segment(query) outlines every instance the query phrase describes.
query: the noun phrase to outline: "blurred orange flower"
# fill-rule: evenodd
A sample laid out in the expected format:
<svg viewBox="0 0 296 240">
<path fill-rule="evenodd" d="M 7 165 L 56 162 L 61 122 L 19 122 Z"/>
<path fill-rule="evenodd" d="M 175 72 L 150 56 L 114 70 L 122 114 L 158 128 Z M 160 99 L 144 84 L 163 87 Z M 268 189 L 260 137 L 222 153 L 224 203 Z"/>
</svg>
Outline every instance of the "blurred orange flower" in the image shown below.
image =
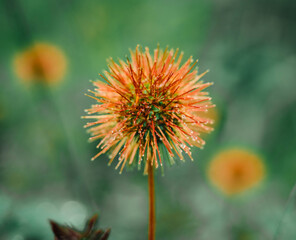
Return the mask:
<svg viewBox="0 0 296 240">
<path fill-rule="evenodd" d="M 215 126 L 217 123 L 219 119 L 219 113 L 217 109 L 217 107 L 213 108 L 210 108 L 206 110 L 208 111 L 201 112 L 198 114 L 202 117 L 208 119 L 208 120 L 213 122 L 213 126 Z"/>
<path fill-rule="evenodd" d="M 63 78 L 65 74 L 67 65 L 66 58 L 63 52 L 57 47 L 53 45 L 44 43 L 37 43 L 17 55 L 14 60 L 14 69 L 18 77 L 23 80 L 30 83 L 33 82 L 42 82 L 47 84 L 51 84 L 59 82 Z"/>
<path fill-rule="evenodd" d="M 258 184 L 263 178 L 265 174 L 265 167 L 261 158 L 257 155 L 247 150 L 241 149 L 231 149 L 220 152 L 216 155 L 210 163 L 208 170 L 208 176 L 213 185 L 214 185 L 219 189 L 226 194 L 231 195 L 239 193 L 251 188 Z"/>
<path fill-rule="evenodd" d="M 96 99 L 96 104 L 85 111 L 90 115 L 83 117 L 94 121 L 86 124 L 92 136 L 90 140 L 102 139 L 97 147 L 101 149 L 97 155 L 92 158 L 92 160 L 111 150 L 109 165 L 119 155 L 117 167 L 121 166 L 120 173 L 126 165 L 137 163 L 140 168 L 143 158 L 145 165 L 144 173 L 147 173 L 147 167 L 149 163 L 156 168 L 163 165 L 163 158 L 171 164 L 175 163 L 173 159 L 175 155 L 184 161 L 183 150 L 192 160 L 190 148 L 196 146 L 201 148 L 205 143 L 200 136 L 200 132 L 210 132 L 212 121 L 201 116 L 200 113 L 214 107 L 207 92 L 202 91 L 213 83 L 204 83 L 201 79 L 206 72 L 199 75 L 194 67 L 197 61 L 193 64 L 192 57 L 180 66 L 183 54 L 178 55 L 178 51 L 165 49 L 164 52 L 158 48 L 154 50 L 154 55 L 150 55 L 148 47 L 143 52 L 138 46 L 135 51 L 131 51 L 131 62 L 128 58 L 126 63 L 120 59 L 118 65 L 111 58 L 108 71 L 101 77 L 105 79 L 106 83 L 98 80 L 93 83 L 96 91 L 89 91 L 94 95 L 90 98 Z"/>
</svg>

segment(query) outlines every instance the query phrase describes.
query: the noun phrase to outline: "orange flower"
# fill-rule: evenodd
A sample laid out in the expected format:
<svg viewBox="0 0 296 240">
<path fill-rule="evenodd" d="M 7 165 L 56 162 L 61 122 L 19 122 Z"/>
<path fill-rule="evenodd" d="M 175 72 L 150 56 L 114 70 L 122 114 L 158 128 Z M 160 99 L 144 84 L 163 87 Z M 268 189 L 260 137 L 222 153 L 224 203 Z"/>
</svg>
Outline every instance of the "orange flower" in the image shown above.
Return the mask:
<svg viewBox="0 0 296 240">
<path fill-rule="evenodd" d="M 49 84 L 56 83 L 60 81 L 64 77 L 66 69 L 66 60 L 65 56 L 62 51 L 55 46 L 49 44 L 41 43 L 37 43 L 32 46 L 23 52 L 17 55 L 14 61 L 15 72 L 19 78 L 24 80 L 28 82 L 40 81 Z"/>
<path fill-rule="evenodd" d="M 215 128 L 219 120 L 220 116 L 219 117 L 219 113 L 216 106 L 215 108 L 211 108 L 207 110 L 209 111 L 201 112 L 199 114 L 200 116 L 213 122 L 213 125 Z"/>
<path fill-rule="evenodd" d="M 119 155 L 118 162 L 116 169 L 121 166 L 120 174 L 125 165 L 132 165 L 137 162 L 139 168 L 144 158 L 145 166 L 144 173 L 147 173 L 148 163 L 156 168 L 163 165 L 163 158 L 167 159 L 170 164 L 174 163 L 173 157 L 177 156 L 184 162 L 183 151 L 192 159 L 190 150 L 192 146 L 202 147 L 205 143 L 200 137 L 200 132 L 208 132 L 212 130 L 210 126 L 211 120 L 203 118 L 198 114 L 214 106 L 210 101 L 212 99 L 203 90 L 213 83 L 204 83 L 201 79 L 206 72 L 199 75 L 194 67 L 197 61 L 192 66 L 192 57 L 180 66 L 183 54 L 178 55 L 178 51 L 165 49 L 164 52 L 158 48 L 154 50 L 154 56 L 150 55 L 148 47 L 144 52 L 138 46 L 135 51 L 131 51 L 131 60 L 115 62 L 110 58 L 109 71 L 105 71 L 105 76 L 99 75 L 105 79 L 106 83 L 98 80 L 93 82 L 96 90 L 90 91 L 94 96 L 89 96 L 98 102 L 85 111 L 91 115 L 82 117 L 95 120 L 86 124 L 85 127 L 90 127 L 88 131 L 91 135 L 90 140 L 102 139 L 96 148 L 102 148 L 97 155 L 92 158 L 92 160 L 109 151 L 110 155 L 109 165 Z"/>
<path fill-rule="evenodd" d="M 241 149 L 230 149 L 221 152 L 217 154 L 211 162 L 209 166 L 208 172 L 208 176 L 211 182 L 219 189 L 226 194 L 231 195 L 239 193 L 251 188 L 260 182 L 263 178 L 265 174 L 265 167 L 263 163 L 261 158 L 257 155 L 249 151 Z"/>
</svg>

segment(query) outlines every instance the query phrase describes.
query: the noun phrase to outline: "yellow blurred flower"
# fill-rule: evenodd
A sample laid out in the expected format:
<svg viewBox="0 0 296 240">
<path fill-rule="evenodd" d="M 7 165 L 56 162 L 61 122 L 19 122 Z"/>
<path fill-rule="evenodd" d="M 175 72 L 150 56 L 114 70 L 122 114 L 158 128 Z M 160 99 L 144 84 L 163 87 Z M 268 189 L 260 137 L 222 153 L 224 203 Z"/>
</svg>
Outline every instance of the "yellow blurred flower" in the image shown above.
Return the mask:
<svg viewBox="0 0 296 240">
<path fill-rule="evenodd" d="M 202 112 L 201 111 L 199 115 L 204 118 L 207 118 L 210 122 L 210 119 L 213 123 L 212 126 L 217 124 L 217 123 L 219 119 L 219 113 L 217 107 L 215 108 L 211 108 L 207 109 L 207 111 Z"/>
<path fill-rule="evenodd" d="M 214 107 L 216 108 L 210 108 L 206 110 L 208 111 L 203 111 L 199 112 L 199 116 L 207 120 L 209 122 L 205 125 L 212 127 L 212 128 L 216 128 L 219 124 L 220 120 L 220 113 L 218 107 Z M 202 132 L 201 131 L 200 136 L 205 139 L 209 136 L 211 136 L 206 132 Z"/>
<path fill-rule="evenodd" d="M 261 158 L 257 155 L 247 150 L 241 149 L 234 149 L 225 150 L 217 154 L 210 163 L 208 170 L 208 176 L 213 185 L 214 185 L 224 193 L 228 195 L 238 194 L 253 187 L 259 183 L 263 178 L 265 174 L 265 167 Z"/>
<path fill-rule="evenodd" d="M 14 60 L 14 69 L 18 77 L 23 80 L 29 83 L 34 82 L 42 82 L 47 84 L 51 84 L 59 82 L 64 77 L 66 70 L 67 63 L 66 58 L 63 52 L 57 47 L 53 45 L 45 43 L 37 43 L 17 55 Z"/>
</svg>

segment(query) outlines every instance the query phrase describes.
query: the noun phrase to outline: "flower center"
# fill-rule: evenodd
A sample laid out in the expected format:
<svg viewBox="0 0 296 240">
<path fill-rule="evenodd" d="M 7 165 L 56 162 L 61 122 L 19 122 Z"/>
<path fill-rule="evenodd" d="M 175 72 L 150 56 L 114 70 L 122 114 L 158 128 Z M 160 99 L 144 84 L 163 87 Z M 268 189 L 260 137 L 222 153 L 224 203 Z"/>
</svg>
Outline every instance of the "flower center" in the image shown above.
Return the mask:
<svg viewBox="0 0 296 240">
<path fill-rule="evenodd" d="M 163 131 L 167 127 L 169 122 L 173 121 L 173 116 L 172 114 L 174 111 L 173 107 L 168 106 L 169 100 L 168 98 L 163 96 L 159 97 L 155 97 L 147 94 L 138 95 L 129 102 L 127 104 L 121 105 L 121 115 L 118 120 L 120 121 L 128 119 L 126 125 L 127 129 L 131 132 L 137 132 L 139 133 L 149 131 L 152 126 L 152 122 L 155 128 L 160 127 Z"/>
</svg>

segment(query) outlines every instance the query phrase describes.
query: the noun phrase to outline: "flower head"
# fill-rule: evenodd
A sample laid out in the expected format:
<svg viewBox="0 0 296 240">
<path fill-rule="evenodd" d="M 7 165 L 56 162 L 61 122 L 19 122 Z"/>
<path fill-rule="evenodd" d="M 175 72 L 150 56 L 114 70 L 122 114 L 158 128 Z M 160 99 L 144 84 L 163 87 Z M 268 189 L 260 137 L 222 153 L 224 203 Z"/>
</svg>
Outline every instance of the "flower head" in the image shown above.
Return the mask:
<svg viewBox="0 0 296 240">
<path fill-rule="evenodd" d="M 66 60 L 65 56 L 61 50 L 55 46 L 49 44 L 41 43 L 36 43 L 23 52 L 19 53 L 14 60 L 14 65 L 15 71 L 18 77 L 23 80 L 29 82 L 34 82 L 39 81 L 48 84 L 57 83 L 62 79 L 65 74 L 66 68 Z"/>
<path fill-rule="evenodd" d="M 127 58 L 126 62 L 120 60 L 117 64 L 111 58 L 108 66 L 110 71 L 105 71 L 105 76 L 101 75 L 105 82 L 97 80 L 93 82 L 95 89 L 90 97 L 98 102 L 85 111 L 90 115 L 82 117 L 94 120 L 84 126 L 89 128 L 91 136 L 90 140 L 102 139 L 96 147 L 101 148 L 97 155 L 92 158 L 92 160 L 109 151 L 110 165 L 118 155 L 118 162 L 116 166 L 122 172 L 124 166 L 137 163 L 139 167 L 144 160 L 145 164 L 144 173 L 147 173 L 148 163 L 157 168 L 163 165 L 163 160 L 167 159 L 173 165 L 175 155 L 184 162 L 183 151 L 192 159 L 190 150 L 192 146 L 202 147 L 205 143 L 200 137 L 200 132 L 208 132 L 212 130 L 210 126 L 211 120 L 203 118 L 198 114 L 214 106 L 211 102 L 207 92 L 202 91 L 213 83 L 204 83 L 201 79 L 206 72 L 198 75 L 197 70 L 193 68 L 198 61 L 193 62 L 191 57 L 181 66 L 182 54 L 178 55 L 178 51 L 171 50 L 167 48 L 163 51 L 158 48 L 154 50 L 154 56 L 150 55 L 148 47 L 143 52 L 138 45 L 135 51 L 131 51 L 131 59 Z"/>
<path fill-rule="evenodd" d="M 211 182 L 224 193 L 230 195 L 240 193 L 255 186 L 257 184 L 263 179 L 265 172 L 265 167 L 261 158 L 257 155 L 247 150 L 239 149 L 234 148 L 234 149 L 225 150 L 217 154 L 211 162 L 209 166 L 208 172 L 208 176 Z"/>
</svg>

